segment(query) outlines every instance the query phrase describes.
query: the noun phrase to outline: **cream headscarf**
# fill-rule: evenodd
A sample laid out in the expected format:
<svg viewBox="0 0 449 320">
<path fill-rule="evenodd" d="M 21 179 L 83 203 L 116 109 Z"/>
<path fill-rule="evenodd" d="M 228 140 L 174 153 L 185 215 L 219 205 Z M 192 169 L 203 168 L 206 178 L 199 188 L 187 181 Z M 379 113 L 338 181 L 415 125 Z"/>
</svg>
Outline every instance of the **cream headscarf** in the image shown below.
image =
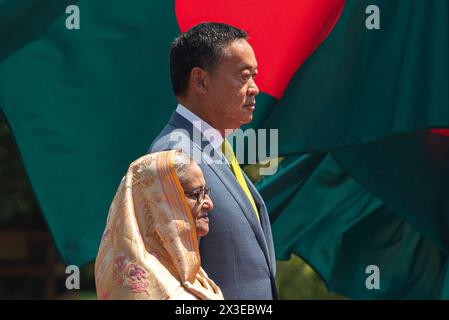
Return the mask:
<svg viewBox="0 0 449 320">
<path fill-rule="evenodd" d="M 98 299 L 224 299 L 221 291 L 200 266 L 201 263 L 194 221 L 184 196 L 183 190 L 175 171 L 174 162 L 175 150 L 146 155 L 133 162 L 121 182 L 110 208 L 105 229 L 95 264 L 95 277 Z"/>
</svg>

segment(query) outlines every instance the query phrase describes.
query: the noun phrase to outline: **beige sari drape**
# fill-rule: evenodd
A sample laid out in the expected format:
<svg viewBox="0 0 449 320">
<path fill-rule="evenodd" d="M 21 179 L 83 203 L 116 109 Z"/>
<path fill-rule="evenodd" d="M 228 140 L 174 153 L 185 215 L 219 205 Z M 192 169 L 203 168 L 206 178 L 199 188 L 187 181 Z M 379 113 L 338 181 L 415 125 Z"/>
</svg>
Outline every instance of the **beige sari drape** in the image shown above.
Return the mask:
<svg viewBox="0 0 449 320">
<path fill-rule="evenodd" d="M 95 277 L 98 299 L 224 299 L 221 291 L 200 266 L 201 263 L 195 225 L 178 178 L 175 171 L 173 162 L 175 150 L 146 155 L 133 162 L 121 182 L 110 208 L 95 265 Z"/>
</svg>

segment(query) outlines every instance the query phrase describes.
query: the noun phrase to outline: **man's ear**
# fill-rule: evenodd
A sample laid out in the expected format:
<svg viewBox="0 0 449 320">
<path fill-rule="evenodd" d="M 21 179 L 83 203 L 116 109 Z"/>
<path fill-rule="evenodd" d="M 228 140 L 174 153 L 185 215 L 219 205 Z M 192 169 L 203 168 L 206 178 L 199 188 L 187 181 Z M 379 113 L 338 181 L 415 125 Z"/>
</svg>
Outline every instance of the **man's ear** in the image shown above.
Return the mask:
<svg viewBox="0 0 449 320">
<path fill-rule="evenodd" d="M 199 67 L 195 67 L 191 70 L 190 74 L 190 78 L 191 88 L 200 94 L 203 95 L 207 94 L 208 90 L 208 72 L 204 70 Z"/>
</svg>

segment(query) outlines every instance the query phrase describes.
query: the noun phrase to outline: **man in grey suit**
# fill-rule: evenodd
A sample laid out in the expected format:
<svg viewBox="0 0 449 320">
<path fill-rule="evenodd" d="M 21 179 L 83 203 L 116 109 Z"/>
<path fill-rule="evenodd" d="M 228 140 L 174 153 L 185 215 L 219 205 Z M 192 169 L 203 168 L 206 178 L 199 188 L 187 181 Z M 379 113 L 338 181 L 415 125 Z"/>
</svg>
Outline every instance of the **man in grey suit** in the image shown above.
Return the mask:
<svg viewBox="0 0 449 320">
<path fill-rule="evenodd" d="M 209 214 L 210 223 L 208 235 L 200 240 L 200 252 L 203 268 L 221 289 L 226 299 L 278 299 L 275 281 L 275 256 L 270 223 L 266 207 L 263 200 L 252 183 L 231 158 L 225 157 L 221 151 L 228 133 L 251 121 L 255 107 L 255 97 L 259 92 L 254 80 L 257 73 L 257 62 L 252 48 L 247 41 L 247 35 L 244 31 L 225 24 L 215 23 L 202 23 L 181 34 L 172 44 L 170 50 L 170 73 L 173 90 L 179 103 L 168 123 L 150 147 L 150 152 L 180 148 L 192 156 L 202 169 L 207 184 L 211 190 L 210 196 L 213 202 L 213 209 Z"/>
</svg>

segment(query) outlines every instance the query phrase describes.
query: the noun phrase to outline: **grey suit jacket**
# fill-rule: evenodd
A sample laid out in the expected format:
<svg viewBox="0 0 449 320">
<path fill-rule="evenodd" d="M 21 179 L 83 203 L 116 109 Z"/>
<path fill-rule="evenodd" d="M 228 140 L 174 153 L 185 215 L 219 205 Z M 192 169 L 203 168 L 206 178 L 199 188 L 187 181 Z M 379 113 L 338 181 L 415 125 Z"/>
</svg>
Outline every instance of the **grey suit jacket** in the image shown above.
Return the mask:
<svg viewBox="0 0 449 320">
<path fill-rule="evenodd" d="M 246 181 L 258 209 L 261 223 L 257 219 L 250 202 L 227 164 L 208 163 L 210 151 L 212 147 L 206 139 L 202 139 L 201 133 L 185 118 L 174 112 L 169 122 L 152 144 L 149 151 L 153 152 L 178 148 L 191 155 L 199 164 L 203 172 L 207 184 L 211 189 L 211 197 L 214 207 L 209 216 L 209 233 L 200 240 L 201 265 L 208 274 L 217 284 L 221 289 L 226 299 L 278 299 L 275 281 L 276 263 L 270 223 L 266 207 L 260 195 L 245 174 Z M 200 137 L 200 144 L 192 142 L 193 136 Z"/>
</svg>

